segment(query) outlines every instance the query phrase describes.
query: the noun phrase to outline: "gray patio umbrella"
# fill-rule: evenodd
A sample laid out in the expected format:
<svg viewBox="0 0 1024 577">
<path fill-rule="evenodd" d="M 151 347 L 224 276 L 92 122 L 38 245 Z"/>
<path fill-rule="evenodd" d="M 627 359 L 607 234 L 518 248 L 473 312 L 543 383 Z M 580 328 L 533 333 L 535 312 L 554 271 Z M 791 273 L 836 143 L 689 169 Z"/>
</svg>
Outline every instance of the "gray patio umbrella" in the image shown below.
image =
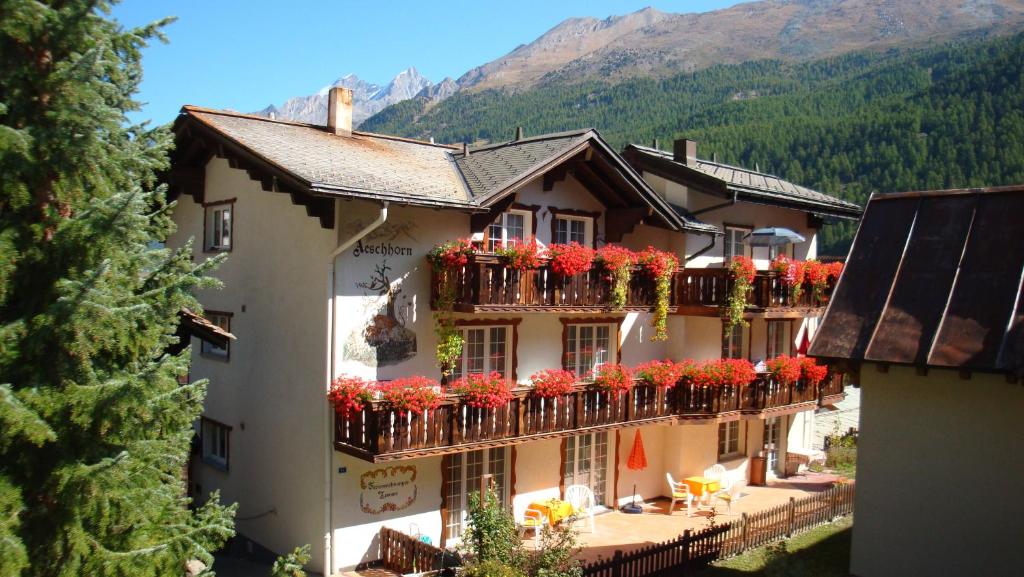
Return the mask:
<svg viewBox="0 0 1024 577">
<path fill-rule="evenodd" d="M 754 230 L 745 236 L 743 240 L 750 246 L 779 246 L 806 241 L 803 236 L 787 228 L 775 227 L 767 227 Z"/>
</svg>

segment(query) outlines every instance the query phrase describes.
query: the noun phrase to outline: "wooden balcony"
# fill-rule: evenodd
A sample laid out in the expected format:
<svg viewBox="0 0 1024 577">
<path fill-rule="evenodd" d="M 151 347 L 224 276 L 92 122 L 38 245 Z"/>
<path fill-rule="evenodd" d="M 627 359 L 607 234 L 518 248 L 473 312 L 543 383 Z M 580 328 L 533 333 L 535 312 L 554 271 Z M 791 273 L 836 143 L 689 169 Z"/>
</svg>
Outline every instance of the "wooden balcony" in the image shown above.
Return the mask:
<svg viewBox="0 0 1024 577">
<path fill-rule="evenodd" d="M 751 316 L 757 315 L 769 318 L 794 318 L 819 314 L 828 301 L 833 288 L 831 284 L 820 299 L 815 299 L 811 285 L 806 283 L 798 301 L 793 301 L 791 293 L 778 273 L 769 271 L 758 271 L 753 282 L 753 288 L 747 298 L 747 313 Z M 731 283 L 727 270 L 722 268 L 683 269 L 676 274 L 673 290 L 673 303 L 680 314 L 699 316 L 720 316 L 722 307 L 727 306 Z"/>
<path fill-rule="evenodd" d="M 539 311 L 562 312 L 594 312 L 609 311 L 610 285 L 604 274 L 596 269 L 584 274 L 566 277 L 554 274 L 547 264 L 537 269 L 522 271 L 509 270 L 496 255 L 476 254 L 471 257 L 468 264 L 454 273 L 455 297 L 455 310 L 461 312 L 520 312 Z M 719 268 L 681 269 L 674 276 L 669 312 L 699 316 L 721 316 L 721 307 L 727 305 L 731 282 L 726 269 Z M 815 299 L 810 284 L 806 285 L 798 301 L 793 301 L 790 291 L 776 272 L 758 271 L 748 301 L 747 314 L 773 318 L 795 318 L 820 314 L 833 290 L 830 285 L 821 299 Z M 650 311 L 656 303 L 655 282 L 637 270 L 631 279 L 624 311 Z M 435 272 L 432 278 L 432 304 L 437 299 L 440 280 Z"/>
<path fill-rule="evenodd" d="M 567 277 L 554 274 L 547 264 L 537 269 L 522 271 L 508 269 L 497 256 L 489 254 L 476 254 L 471 257 L 468 264 L 455 272 L 455 310 L 462 312 L 524 312 L 541 310 L 555 312 L 589 312 L 610 311 L 610 284 L 601 272 L 595 269 L 583 274 Z M 639 271 L 632 275 L 624 310 L 639 311 L 650 310 L 655 304 L 655 282 Z M 432 279 L 432 303 L 436 303 L 439 287 L 439 276 L 434 272 Z"/>
<path fill-rule="evenodd" d="M 629 392 L 614 398 L 580 383 L 569 395 L 551 399 L 535 397 L 528 388 L 516 389 L 514 397 L 507 405 L 497 409 L 472 408 L 461 403 L 459 397 L 450 394 L 436 409 L 420 414 L 400 415 L 379 402 L 344 419 L 335 418 L 335 446 L 338 450 L 372 462 L 396 460 L 508 445 L 537 440 L 671 421 L 727 421 L 742 418 L 760 418 L 811 409 L 819 405 L 823 393 L 832 382 L 831 377 L 816 387 L 803 384 L 780 385 L 762 374 L 747 387 L 721 387 L 677 386 L 667 390 L 638 381 Z"/>
</svg>

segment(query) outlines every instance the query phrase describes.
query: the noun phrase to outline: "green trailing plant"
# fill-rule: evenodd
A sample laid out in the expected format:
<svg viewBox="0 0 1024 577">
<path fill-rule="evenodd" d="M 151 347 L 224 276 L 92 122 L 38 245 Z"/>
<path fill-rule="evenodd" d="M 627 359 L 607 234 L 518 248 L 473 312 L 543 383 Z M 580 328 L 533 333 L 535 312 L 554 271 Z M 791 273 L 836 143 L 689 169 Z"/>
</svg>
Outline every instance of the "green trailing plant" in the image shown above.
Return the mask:
<svg viewBox="0 0 1024 577">
<path fill-rule="evenodd" d="M 437 278 L 437 291 L 434 317 L 437 340 L 436 359 L 442 375 L 446 377 L 451 374 L 456 363 L 461 357 L 464 343 L 461 332 L 455 325 L 454 306 L 457 294 L 456 277 L 459 268 L 466 266 L 473 253 L 471 241 L 464 239 L 442 243 L 428 252 L 427 258 Z"/>
<path fill-rule="evenodd" d="M 671 253 L 659 250 L 649 246 L 637 256 L 637 261 L 647 275 L 655 281 L 656 293 L 656 302 L 652 321 L 652 325 L 655 331 L 651 338 L 652 341 L 662 341 L 668 339 L 667 326 L 667 318 L 671 295 L 671 287 L 673 276 L 678 266 L 678 259 Z"/>
<path fill-rule="evenodd" d="M 176 336 L 181 309 L 201 310 L 192 293 L 219 285 L 207 275 L 222 259 L 195 258 L 191 242 L 174 248 L 163 245 L 174 229 L 167 189 L 157 182 L 168 169 L 172 137 L 167 128 L 133 124 L 127 116 L 141 106 L 134 98 L 142 77 L 141 54 L 148 42 L 161 39 L 164 21 L 132 29 L 108 17 L 112 2 L 92 0 L 37 1 L 10 0 L 0 6 L 0 222 L 0 575 L 7 577 L 152 577 L 182 574 L 188 561 L 213 565 L 212 553 L 233 535 L 234 507 L 221 506 L 215 493 L 201 504 L 186 498 L 185 469 L 206 390 L 205 381 L 179 383 L 188 373 L 191 350 Z"/>
<path fill-rule="evenodd" d="M 756 267 L 750 258 L 743 256 L 735 256 L 729 264 L 729 276 L 731 281 L 727 306 L 725 310 L 725 325 L 726 334 L 730 333 L 735 326 L 747 326 L 747 322 L 744 317 L 746 307 L 747 297 L 751 290 L 756 273 Z"/>
<path fill-rule="evenodd" d="M 277 557 L 272 567 L 271 572 L 272 577 L 306 577 L 305 566 L 310 560 L 310 545 L 307 544 L 300 547 L 297 547 L 289 554 Z"/>
<path fill-rule="evenodd" d="M 606 274 L 611 285 L 610 306 L 615 309 L 622 309 L 627 301 L 628 289 L 633 266 L 636 261 L 636 255 L 627 248 L 615 245 L 606 245 L 596 251 L 595 261 L 599 263 Z"/>
</svg>

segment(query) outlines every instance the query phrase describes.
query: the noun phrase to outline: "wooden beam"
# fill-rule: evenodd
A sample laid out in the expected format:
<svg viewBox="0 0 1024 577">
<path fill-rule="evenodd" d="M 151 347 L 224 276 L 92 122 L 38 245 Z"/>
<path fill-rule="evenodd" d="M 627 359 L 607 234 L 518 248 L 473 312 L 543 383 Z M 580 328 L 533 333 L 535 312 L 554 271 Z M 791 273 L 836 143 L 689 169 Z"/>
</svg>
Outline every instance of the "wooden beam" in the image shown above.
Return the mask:
<svg viewBox="0 0 1024 577">
<path fill-rule="evenodd" d="M 608 200 L 604 204 L 609 207 L 627 205 L 628 203 L 624 200 L 623 196 L 610 185 L 607 178 L 595 171 L 591 163 L 582 162 L 578 162 L 573 165 L 573 173 L 575 177 L 589 189 L 599 191 L 602 197 Z"/>
<path fill-rule="evenodd" d="M 563 164 L 549 171 L 543 175 L 543 191 L 551 191 L 555 183 L 565 179 L 567 172 L 567 168 L 565 164 Z"/>
<path fill-rule="evenodd" d="M 175 194 L 180 193 L 186 194 L 192 197 L 197 203 L 201 203 L 204 197 L 205 183 L 205 168 L 201 167 L 185 165 L 174 165 L 168 174 L 167 179 L 168 185 Z"/>
</svg>

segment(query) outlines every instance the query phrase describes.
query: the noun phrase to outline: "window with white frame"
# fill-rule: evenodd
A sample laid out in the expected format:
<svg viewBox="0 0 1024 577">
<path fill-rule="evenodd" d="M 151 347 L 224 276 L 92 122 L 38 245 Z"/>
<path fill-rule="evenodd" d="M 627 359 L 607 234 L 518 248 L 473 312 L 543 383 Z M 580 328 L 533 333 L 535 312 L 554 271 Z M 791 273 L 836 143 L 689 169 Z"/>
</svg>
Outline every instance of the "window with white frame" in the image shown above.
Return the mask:
<svg viewBox="0 0 1024 577">
<path fill-rule="evenodd" d="M 787 355 L 791 354 L 791 323 L 787 320 L 766 320 L 767 332 L 766 347 L 766 358 L 773 358 L 783 354 Z"/>
<path fill-rule="evenodd" d="M 592 244 L 592 233 L 593 219 L 586 217 L 580 217 L 559 215 L 555 217 L 552 242 L 559 244 L 567 244 L 571 242 L 575 242 L 584 246 L 588 246 Z"/>
<path fill-rule="evenodd" d="M 740 453 L 741 445 L 740 441 L 741 421 L 732 421 L 727 423 L 720 423 L 718 433 L 718 454 L 719 458 L 733 456 Z"/>
<path fill-rule="evenodd" d="M 529 211 L 511 210 L 501 214 L 496 221 L 489 225 L 487 239 L 487 250 L 492 252 L 506 244 L 524 243 L 528 235 L 526 231 L 532 231 L 532 215 Z"/>
<path fill-rule="evenodd" d="M 730 330 L 726 330 L 724 323 L 723 324 L 722 358 L 734 358 L 738 359 L 747 358 L 746 349 L 747 344 L 746 339 L 747 332 L 743 326 L 739 324 L 734 324 Z"/>
<path fill-rule="evenodd" d="M 205 218 L 205 251 L 230 251 L 232 247 L 233 215 L 233 203 L 223 203 L 204 204 Z"/>
<path fill-rule="evenodd" d="M 203 462 L 220 469 L 227 470 L 229 465 L 229 440 L 231 427 L 204 417 L 201 420 L 201 427 L 200 436 Z"/>
<path fill-rule="evenodd" d="M 463 339 L 462 357 L 453 369 L 453 378 L 457 379 L 463 376 L 473 374 L 488 374 L 493 371 L 497 372 L 506 377 L 510 376 L 509 360 L 512 330 L 510 326 L 461 327 Z"/>
<path fill-rule="evenodd" d="M 734 256 L 751 256 L 751 248 L 743 240 L 746 235 L 750 233 L 752 229 L 745 227 L 726 226 L 723 245 L 725 266 L 727 266 Z"/>
<path fill-rule="evenodd" d="M 565 441 L 566 445 L 563 480 L 565 486 L 578 485 L 584 485 L 591 489 L 595 496 L 595 501 L 598 506 L 603 506 L 607 501 L 607 492 L 609 461 L 608 456 L 609 448 L 608 432 L 601 432 L 567 437 Z"/>
<path fill-rule="evenodd" d="M 507 448 L 502 447 L 451 454 L 444 459 L 445 472 L 445 529 L 446 545 L 452 545 L 454 540 L 460 539 L 465 528 L 469 507 L 470 496 L 480 491 L 484 475 L 491 475 L 491 481 L 501 503 L 508 505 L 508 485 L 506 481 L 508 465 Z"/>
<path fill-rule="evenodd" d="M 615 357 L 616 349 L 612 347 L 615 343 L 615 326 L 610 324 L 568 324 L 566 332 L 566 340 L 564 344 L 566 355 L 566 369 L 572 371 L 579 377 L 584 377 L 602 364 L 616 361 Z"/>
<path fill-rule="evenodd" d="M 230 342 L 224 347 L 220 347 L 204 340 L 201 343 L 200 353 L 204 356 L 210 357 L 218 359 L 228 360 L 230 353 Z M 228 332 L 231 330 L 231 323 L 232 313 L 217 311 L 205 311 L 204 316 L 207 320 Z"/>
<path fill-rule="evenodd" d="M 787 245 L 773 246 L 769 246 L 768 251 L 769 255 L 768 256 L 769 260 L 774 260 L 777 256 L 781 255 L 792 258 L 793 250 L 793 244 L 785 244 Z"/>
</svg>

